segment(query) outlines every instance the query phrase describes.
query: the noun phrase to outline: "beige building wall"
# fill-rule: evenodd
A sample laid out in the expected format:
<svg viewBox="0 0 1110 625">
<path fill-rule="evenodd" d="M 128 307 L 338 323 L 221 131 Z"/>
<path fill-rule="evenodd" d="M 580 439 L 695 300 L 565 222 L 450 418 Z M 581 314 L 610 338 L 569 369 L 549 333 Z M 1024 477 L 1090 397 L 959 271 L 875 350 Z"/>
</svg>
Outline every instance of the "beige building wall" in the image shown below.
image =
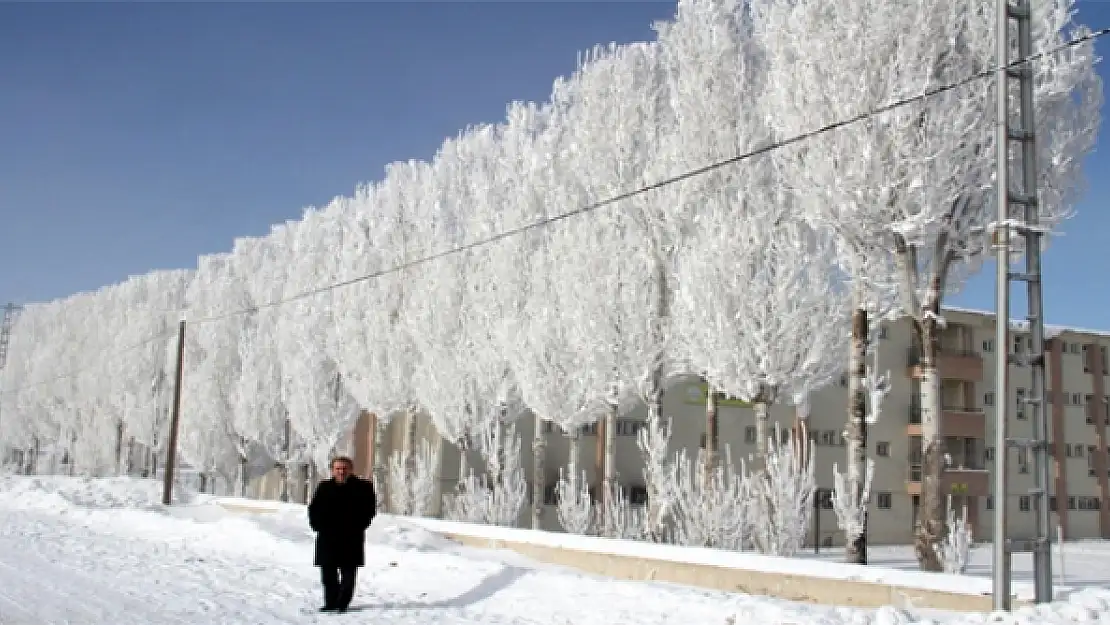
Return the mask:
<svg viewBox="0 0 1110 625">
<path fill-rule="evenodd" d="M 1110 406 L 1106 402 L 1106 353 L 1110 347 L 1110 333 L 1049 329 L 1046 386 L 1052 391 L 1047 412 L 1054 431 L 1051 459 L 1054 523 L 1062 526 L 1066 538 L 1110 537 L 1110 507 L 1106 505 L 1108 472 L 1106 428 L 1110 423 Z M 995 371 L 994 319 L 992 314 L 947 308 L 938 364 L 942 381 L 942 434 L 951 463 L 941 480 L 958 510 L 966 504 L 978 540 L 989 540 L 992 505 L 990 475 L 994 455 Z M 879 368 L 890 371 L 892 383 L 878 422 L 869 431 L 868 449 L 875 466 L 869 525 L 872 544 L 910 543 L 920 488 L 920 412 L 916 398 L 918 369 L 911 322 L 906 319 L 886 325 L 880 347 Z M 845 377 L 814 394 L 807 423 L 821 494 L 809 540 L 832 546 L 842 542 L 831 507 L 823 501 L 833 485 L 833 464 L 843 470 L 847 458 L 843 432 L 848 401 Z M 664 400 L 664 416 L 673 420 L 672 452 L 682 448 L 695 458 L 705 430 L 705 390 L 695 377 L 679 377 L 670 381 Z M 641 403 L 619 417 L 616 439 L 616 467 L 620 483 L 635 497 L 642 495 L 642 469 L 635 435 L 647 412 Z M 1027 493 L 1033 486 L 1032 460 L 1011 449 L 1009 510 L 1012 536 L 1032 537 L 1034 516 Z M 754 412 L 739 401 L 725 401 L 719 408 L 721 447 L 728 445 L 735 463 L 755 453 Z M 1029 367 L 1011 364 L 1010 436 L 1029 437 L 1032 433 L 1031 406 L 1018 400 L 1030 387 Z M 556 428 L 547 433 L 546 479 L 549 501 L 561 467 L 567 464 L 571 441 Z M 591 426 L 579 436 L 579 466 L 593 486 L 599 485 L 600 454 L 597 429 Z M 441 450 L 440 491 L 449 493 L 458 479 L 459 451 L 446 441 Z M 533 419 L 527 416 L 516 423 L 525 473 L 531 485 Z M 404 447 L 404 419 L 393 419 L 386 429 L 385 455 Z M 772 422 L 788 432 L 795 422 L 795 407 L 783 404 L 771 408 Z M 358 444 L 359 437 L 373 435 L 366 427 L 355 435 L 356 465 L 365 465 L 370 442 Z M 417 418 L 420 438 L 436 442 L 439 437 L 429 418 Z M 1020 348 L 1018 356 L 1029 353 L 1029 335 L 1018 332 L 1008 349 Z M 546 506 L 543 529 L 559 531 L 555 508 Z M 481 458 L 472 452 L 469 466 L 479 469 Z M 529 524 L 530 510 L 522 510 L 520 526 Z"/>
</svg>

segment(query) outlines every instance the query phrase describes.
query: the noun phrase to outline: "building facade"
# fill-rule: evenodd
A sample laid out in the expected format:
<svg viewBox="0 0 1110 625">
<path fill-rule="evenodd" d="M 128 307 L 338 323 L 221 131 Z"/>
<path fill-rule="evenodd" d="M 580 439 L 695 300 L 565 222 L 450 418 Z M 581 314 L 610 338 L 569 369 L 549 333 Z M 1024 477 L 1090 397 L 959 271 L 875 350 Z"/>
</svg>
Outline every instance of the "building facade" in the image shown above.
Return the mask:
<svg viewBox="0 0 1110 625">
<path fill-rule="evenodd" d="M 940 341 L 941 425 L 948 465 L 941 480 L 957 511 L 965 506 L 977 541 L 991 537 L 990 512 L 993 506 L 990 473 L 996 452 L 993 445 L 995 410 L 1001 401 L 1009 402 L 1012 437 L 1032 436 L 1029 406 L 1022 401 L 1030 386 L 1030 369 L 1011 364 L 1011 397 L 995 398 L 995 357 L 1000 346 L 1018 355 L 1032 348 L 1028 334 L 1014 322 L 1011 345 L 995 346 L 994 315 L 986 312 L 948 308 Z M 1110 333 L 1053 327 L 1047 328 L 1047 414 L 1051 427 L 1050 471 L 1052 520 L 1066 539 L 1110 538 L 1110 480 L 1106 433 L 1110 423 L 1107 384 Z M 910 543 L 921 489 L 920 408 L 917 401 L 920 372 L 909 318 L 884 326 L 879 345 L 878 369 L 890 372 L 891 389 L 882 406 L 880 419 L 869 430 L 868 454 L 875 464 L 868 538 L 874 544 Z M 843 542 L 829 500 L 834 464 L 843 471 L 847 452 L 843 431 L 849 402 L 846 376 L 813 395 L 807 423 L 819 489 L 809 543 L 832 546 Z M 706 386 L 693 376 L 671 379 L 664 398 L 664 418 L 672 421 L 671 452 L 685 448 L 692 457 L 704 443 Z M 646 406 L 634 405 L 619 417 L 616 434 L 616 467 L 619 480 L 634 501 L 646 496 L 636 435 L 646 417 Z M 1020 450 L 1011 450 L 1009 507 L 1012 538 L 1032 538 L 1034 515 L 1028 491 L 1033 487 L 1032 462 Z M 720 444 L 737 461 L 755 453 L 754 411 L 741 401 L 725 400 L 718 407 Z M 546 484 L 545 500 L 551 505 L 560 468 L 566 465 L 572 439 L 547 426 Z M 580 465 L 593 486 L 598 486 L 602 459 L 597 426 L 586 427 L 578 438 Z M 364 476 L 372 473 L 374 416 L 364 415 L 351 433 L 357 468 Z M 446 493 L 458 479 L 458 451 L 450 444 L 442 444 L 440 486 Z M 533 418 L 518 421 L 523 467 L 531 485 Z M 403 448 L 405 436 L 402 418 L 383 426 L 383 451 L 387 455 Z M 772 425 L 789 432 L 796 419 L 794 406 L 778 405 L 771 408 Z M 439 438 L 428 419 L 416 418 L 418 438 L 435 441 Z M 555 508 L 549 504 L 544 510 L 543 529 L 559 530 Z M 520 525 L 527 526 L 531 510 L 522 510 Z M 480 466 L 475 455 L 469 466 Z"/>
</svg>

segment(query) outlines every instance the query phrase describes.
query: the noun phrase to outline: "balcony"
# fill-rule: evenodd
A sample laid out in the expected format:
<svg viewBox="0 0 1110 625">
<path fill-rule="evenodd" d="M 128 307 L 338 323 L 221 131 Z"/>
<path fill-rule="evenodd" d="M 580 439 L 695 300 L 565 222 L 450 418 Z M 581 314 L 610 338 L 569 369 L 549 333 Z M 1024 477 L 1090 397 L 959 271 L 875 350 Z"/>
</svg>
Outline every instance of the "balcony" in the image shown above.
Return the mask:
<svg viewBox="0 0 1110 625">
<path fill-rule="evenodd" d="M 941 426 L 940 436 L 945 437 L 951 437 L 984 439 L 986 435 L 986 419 L 983 410 L 979 407 L 948 404 L 942 404 L 941 411 Z M 908 415 L 907 436 L 922 436 L 921 419 L 921 407 L 916 404 L 911 404 L 908 409 Z"/>
<path fill-rule="evenodd" d="M 941 495 L 975 496 L 975 497 L 990 495 L 990 474 L 988 470 L 980 468 L 969 468 L 961 466 L 954 466 L 943 470 L 941 477 Z M 912 495 L 920 495 L 922 491 L 922 467 L 911 465 L 907 482 L 907 494 Z"/>
<path fill-rule="evenodd" d="M 938 352 L 937 363 L 939 374 L 942 379 L 971 381 L 978 382 L 983 379 L 983 359 L 981 354 L 971 349 L 959 349 L 947 347 L 941 347 Z M 916 379 L 921 377 L 920 356 L 917 348 L 910 348 L 907 352 L 907 376 Z"/>
</svg>

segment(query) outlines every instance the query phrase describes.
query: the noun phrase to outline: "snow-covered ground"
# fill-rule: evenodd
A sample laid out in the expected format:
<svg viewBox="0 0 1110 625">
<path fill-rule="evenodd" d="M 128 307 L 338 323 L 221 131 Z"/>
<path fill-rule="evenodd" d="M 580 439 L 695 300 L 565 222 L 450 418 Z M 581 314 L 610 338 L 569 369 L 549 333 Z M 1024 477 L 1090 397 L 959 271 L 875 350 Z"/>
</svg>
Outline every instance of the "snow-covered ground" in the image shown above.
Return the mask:
<svg viewBox="0 0 1110 625">
<path fill-rule="evenodd" d="M 1054 544 L 1052 548 L 1053 577 L 1056 585 L 1077 588 L 1093 586 L 1110 587 L 1110 541 L 1092 540 L 1069 542 L 1062 545 Z M 870 546 L 868 552 L 870 565 L 906 571 L 918 571 L 918 564 L 911 545 L 899 546 Z M 968 568 L 965 575 L 981 578 L 990 578 L 992 573 L 991 561 L 992 553 L 990 543 L 973 547 Z M 1015 554 L 1012 560 L 1012 573 L 1014 582 L 1027 585 L 1033 582 L 1033 568 L 1032 553 Z M 811 550 L 798 555 L 802 558 L 838 562 L 843 561 L 843 549 L 823 548 L 817 556 Z"/>
<path fill-rule="evenodd" d="M 389 516 L 377 519 L 368 538 L 367 567 L 362 570 L 354 611 L 345 615 L 317 615 L 319 593 L 316 569 L 311 567 L 311 538 L 301 506 L 286 505 L 269 515 L 233 514 L 203 497 L 188 498 L 172 508 L 159 507 L 157 483 L 122 479 L 32 478 L 4 477 L 0 479 L 0 623 L 6 625 L 56 623 L 143 625 L 152 623 L 221 624 L 342 623 L 560 625 L 618 624 L 897 625 L 908 623 L 1022 623 L 1048 625 L 1067 623 L 1110 623 L 1110 591 L 1091 588 L 1073 594 L 1066 603 L 1020 611 L 1011 616 L 933 614 L 930 618 L 895 608 L 864 610 L 804 605 L 760 597 L 704 591 L 675 585 L 607 580 L 555 567 L 536 565 L 514 555 L 462 548 Z"/>
</svg>

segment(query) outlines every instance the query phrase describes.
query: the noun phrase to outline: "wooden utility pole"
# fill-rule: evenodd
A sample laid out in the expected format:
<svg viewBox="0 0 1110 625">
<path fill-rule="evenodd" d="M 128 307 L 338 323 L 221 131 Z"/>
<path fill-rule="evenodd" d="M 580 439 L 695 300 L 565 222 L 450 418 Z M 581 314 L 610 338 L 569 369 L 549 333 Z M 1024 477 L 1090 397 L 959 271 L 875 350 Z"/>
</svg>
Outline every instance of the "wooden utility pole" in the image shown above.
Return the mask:
<svg viewBox="0 0 1110 625">
<path fill-rule="evenodd" d="M 176 451 L 180 419 L 180 410 L 182 390 L 185 340 L 186 332 L 186 322 L 183 318 L 179 324 L 179 330 L 173 401 L 169 435 L 167 445 L 164 474 L 162 503 L 167 506 L 171 504 L 176 460 Z"/>
</svg>

